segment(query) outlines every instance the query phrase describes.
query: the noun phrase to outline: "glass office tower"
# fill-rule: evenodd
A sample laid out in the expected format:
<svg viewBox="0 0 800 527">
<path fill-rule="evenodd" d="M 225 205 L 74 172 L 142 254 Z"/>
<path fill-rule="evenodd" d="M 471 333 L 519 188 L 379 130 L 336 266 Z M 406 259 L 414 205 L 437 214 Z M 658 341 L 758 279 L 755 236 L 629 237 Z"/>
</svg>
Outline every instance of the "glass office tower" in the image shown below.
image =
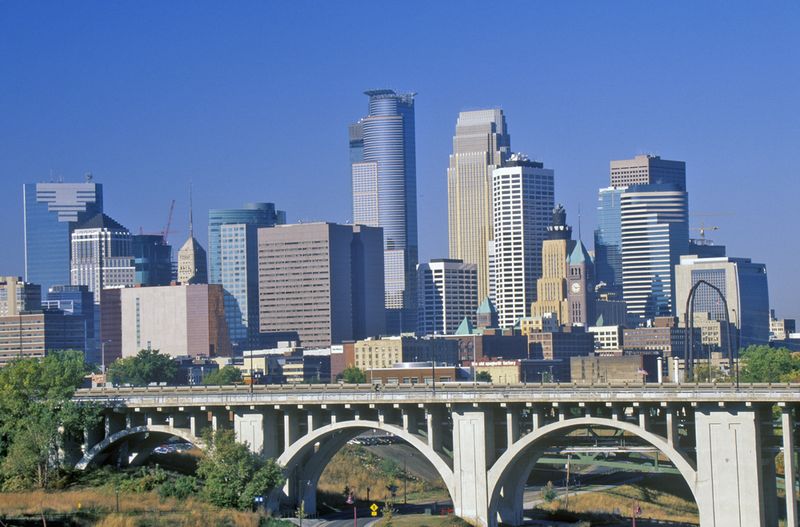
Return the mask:
<svg viewBox="0 0 800 527">
<path fill-rule="evenodd" d="M 353 200 L 353 223 L 383 228 L 384 242 L 385 299 L 388 333 L 393 334 L 416 331 L 416 267 L 418 260 L 414 104 L 414 93 L 399 94 L 392 90 L 365 91 L 369 98 L 369 114 L 349 128 L 350 151 Z"/>
<path fill-rule="evenodd" d="M 165 242 L 163 234 L 140 234 L 132 236 L 132 247 L 135 271 L 135 284 L 145 286 L 164 286 L 170 284 L 172 277 L 172 247 Z"/>
<path fill-rule="evenodd" d="M 615 293 L 619 299 L 622 295 L 622 247 L 620 207 L 620 198 L 626 187 L 609 187 L 598 190 L 597 227 L 594 233 L 595 263 L 596 278 L 598 282 L 606 283 L 606 292 Z"/>
<path fill-rule="evenodd" d="M 623 292 L 628 314 L 641 322 L 659 316 L 669 316 L 674 314 L 675 266 L 679 264 L 681 255 L 685 255 L 688 249 L 688 194 L 677 185 L 633 185 L 624 191 L 620 198 L 623 284 Z"/>
<path fill-rule="evenodd" d="M 70 284 L 71 246 L 71 235 L 76 225 L 104 211 L 102 185 L 92 181 L 88 176 L 86 183 L 39 183 L 23 185 L 25 253 L 25 281 L 40 284 L 43 292 L 48 291 L 51 286 Z"/>
<path fill-rule="evenodd" d="M 257 229 L 286 223 L 286 213 L 276 209 L 274 203 L 246 203 L 241 209 L 213 209 L 209 211 L 209 284 L 222 284 L 224 291 L 225 313 L 231 340 L 235 350 L 253 347 L 257 341 L 259 330 L 259 317 L 258 306 L 259 298 Z"/>
</svg>

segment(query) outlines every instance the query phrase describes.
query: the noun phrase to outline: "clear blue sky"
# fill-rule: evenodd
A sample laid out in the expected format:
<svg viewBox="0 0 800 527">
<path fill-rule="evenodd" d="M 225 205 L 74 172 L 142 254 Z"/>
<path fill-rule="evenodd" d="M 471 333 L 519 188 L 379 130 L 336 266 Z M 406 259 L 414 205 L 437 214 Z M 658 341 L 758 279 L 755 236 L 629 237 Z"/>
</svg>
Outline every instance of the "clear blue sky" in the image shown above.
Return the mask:
<svg viewBox="0 0 800 527">
<path fill-rule="evenodd" d="M 506 112 L 514 150 L 526 152 L 555 170 L 557 199 L 566 205 L 574 226 L 581 206 L 583 239 L 591 241 L 597 188 L 608 185 L 608 160 L 646 152 L 687 161 L 692 223 L 720 226 L 712 237 L 736 255 L 768 264 L 771 302 L 782 316 L 800 316 L 797 243 L 800 135 L 800 8 L 799 2 L 484 2 L 10 2 L 0 3 L 0 274 L 23 274 L 22 184 L 58 177 L 78 182 L 88 170 L 105 186 L 106 212 L 132 230 L 159 231 L 165 223 L 171 198 L 177 201 L 171 241 L 177 245 L 187 235 L 187 184 L 194 182 L 196 230 L 204 243 L 207 208 L 237 206 L 246 201 L 274 201 L 291 220 L 347 221 L 351 215 L 346 126 L 366 112 L 365 88 L 387 87 L 418 92 L 416 111 L 421 258 L 447 256 L 446 170 L 456 116 L 460 110 L 499 106 Z"/>
</svg>

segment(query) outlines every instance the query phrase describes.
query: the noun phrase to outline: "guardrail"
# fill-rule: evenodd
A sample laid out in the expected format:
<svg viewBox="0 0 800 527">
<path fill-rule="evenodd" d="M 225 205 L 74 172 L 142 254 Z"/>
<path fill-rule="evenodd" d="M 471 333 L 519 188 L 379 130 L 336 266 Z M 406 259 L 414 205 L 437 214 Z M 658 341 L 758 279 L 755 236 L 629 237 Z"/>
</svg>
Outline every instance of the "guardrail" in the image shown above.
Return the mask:
<svg viewBox="0 0 800 527">
<path fill-rule="evenodd" d="M 504 385 L 496 385 L 489 383 L 437 383 L 434 390 L 433 385 L 415 384 L 374 385 L 363 384 L 256 385 L 198 386 L 105 387 L 77 390 L 73 399 L 80 401 L 106 402 L 110 404 L 201 404 L 205 401 L 211 404 L 282 403 L 292 404 L 350 402 L 356 403 L 383 402 L 528 402 L 546 401 L 583 402 L 635 401 L 652 402 L 674 401 L 689 402 L 800 402 L 800 384 L 772 384 L 766 383 L 733 385 L 708 383 L 680 384 L 599 384 L 535 383 Z"/>
</svg>

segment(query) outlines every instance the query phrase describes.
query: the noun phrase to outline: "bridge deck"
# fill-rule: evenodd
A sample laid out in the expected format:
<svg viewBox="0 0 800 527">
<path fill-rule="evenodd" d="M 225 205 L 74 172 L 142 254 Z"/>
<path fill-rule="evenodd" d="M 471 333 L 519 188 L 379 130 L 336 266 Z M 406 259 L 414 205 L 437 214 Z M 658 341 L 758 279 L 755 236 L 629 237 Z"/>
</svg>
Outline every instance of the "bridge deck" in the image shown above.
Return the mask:
<svg viewBox="0 0 800 527">
<path fill-rule="evenodd" d="M 739 386 L 724 384 L 673 384 L 613 385 L 534 384 L 496 385 L 485 383 L 446 383 L 436 385 L 435 389 L 429 385 L 383 385 L 378 388 L 367 384 L 256 385 L 252 387 L 239 385 L 221 386 L 106 387 L 78 390 L 73 398 L 78 401 L 93 402 L 115 406 L 157 406 L 327 404 L 412 403 L 428 404 L 491 403 L 645 403 L 800 403 L 800 384 L 743 384 Z"/>
</svg>

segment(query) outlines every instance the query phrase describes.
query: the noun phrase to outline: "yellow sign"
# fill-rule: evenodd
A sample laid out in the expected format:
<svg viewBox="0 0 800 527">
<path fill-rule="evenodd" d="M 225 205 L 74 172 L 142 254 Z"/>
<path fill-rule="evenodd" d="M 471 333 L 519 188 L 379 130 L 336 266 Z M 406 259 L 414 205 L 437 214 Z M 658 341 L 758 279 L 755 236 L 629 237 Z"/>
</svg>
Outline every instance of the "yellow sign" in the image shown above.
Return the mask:
<svg viewBox="0 0 800 527">
<path fill-rule="evenodd" d="M 377 516 L 377 511 L 371 511 L 371 516 Z"/>
<path fill-rule="evenodd" d="M 378 509 L 379 508 L 377 504 L 373 503 L 372 505 L 371 503 L 370 510 L 374 513 L 376 513 Z"/>
</svg>

